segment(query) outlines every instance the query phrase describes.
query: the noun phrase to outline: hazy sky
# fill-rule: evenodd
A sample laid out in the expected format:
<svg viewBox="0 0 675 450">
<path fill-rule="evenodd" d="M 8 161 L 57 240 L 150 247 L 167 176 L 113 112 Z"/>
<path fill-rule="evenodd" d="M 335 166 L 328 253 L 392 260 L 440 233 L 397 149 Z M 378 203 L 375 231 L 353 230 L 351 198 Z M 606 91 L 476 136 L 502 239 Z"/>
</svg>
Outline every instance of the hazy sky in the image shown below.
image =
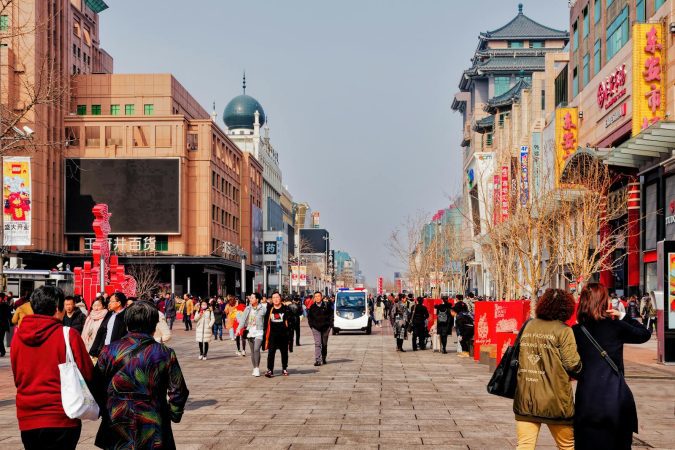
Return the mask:
<svg viewBox="0 0 675 450">
<path fill-rule="evenodd" d="M 371 285 L 380 274 L 389 279 L 400 264 L 389 255 L 385 245 L 390 234 L 406 216 L 417 211 L 433 212 L 448 205 L 448 196 L 460 190 L 462 180 L 461 119 L 450 107 L 462 70 L 469 67 L 479 32 L 503 26 L 517 14 L 517 0 L 284 0 L 232 1 L 218 0 L 106 0 L 111 8 L 101 13 L 101 43 L 114 56 L 116 73 L 172 73 L 209 112 L 215 100 L 221 124 L 222 111 L 229 100 L 240 93 L 242 72 L 247 71 L 248 92 L 262 104 L 269 120 L 272 143 L 279 153 L 284 182 L 296 201 L 306 201 L 321 214 L 321 225 L 331 232 L 333 248 L 346 250 L 358 259 Z M 525 15 L 554 28 L 568 29 L 569 20 L 567 0 L 523 0 Z"/>
</svg>

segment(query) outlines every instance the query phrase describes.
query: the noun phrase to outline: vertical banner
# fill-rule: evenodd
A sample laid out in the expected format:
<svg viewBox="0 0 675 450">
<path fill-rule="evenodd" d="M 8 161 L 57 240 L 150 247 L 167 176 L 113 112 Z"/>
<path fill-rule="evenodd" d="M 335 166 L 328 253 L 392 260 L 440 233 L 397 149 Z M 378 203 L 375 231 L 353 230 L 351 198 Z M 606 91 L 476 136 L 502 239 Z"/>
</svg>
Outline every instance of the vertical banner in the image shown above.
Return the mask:
<svg viewBox="0 0 675 450">
<path fill-rule="evenodd" d="M 668 253 L 668 280 L 667 303 L 668 325 L 668 329 L 675 329 L 675 253 Z"/>
<path fill-rule="evenodd" d="M 560 180 L 561 175 L 567 161 L 576 151 L 578 146 L 578 108 L 558 108 L 556 111 L 555 135 L 556 141 L 556 185 Z"/>
<path fill-rule="evenodd" d="M 276 267 L 278 272 L 282 271 L 282 267 L 283 245 L 283 236 L 277 236 L 276 239 Z"/>
<path fill-rule="evenodd" d="M 540 190 L 540 168 L 541 152 L 542 134 L 539 132 L 532 132 L 532 150 L 531 155 L 532 181 L 533 195 L 536 196 Z"/>
<path fill-rule="evenodd" d="M 299 286 L 303 287 L 307 286 L 307 267 L 305 266 L 299 266 L 298 278 L 299 280 Z"/>
<path fill-rule="evenodd" d="M 384 290 L 383 289 L 383 277 L 378 277 L 377 280 L 377 295 L 382 295 Z"/>
<path fill-rule="evenodd" d="M 493 223 L 496 224 L 500 222 L 501 199 L 500 196 L 500 179 L 499 175 L 494 175 L 493 180 L 493 197 L 494 202 L 493 209 Z"/>
<path fill-rule="evenodd" d="M 510 199 L 509 190 L 509 165 L 504 165 L 501 169 L 501 180 L 500 199 L 501 217 L 501 221 L 505 221 L 508 220 L 509 214 Z"/>
<path fill-rule="evenodd" d="M 294 288 L 299 286 L 299 266 L 292 266 L 291 269 L 291 284 Z"/>
<path fill-rule="evenodd" d="M 525 206 L 529 199 L 529 155 L 528 146 L 521 146 L 520 157 L 520 166 L 521 184 L 520 188 L 521 205 Z"/>
<path fill-rule="evenodd" d="M 636 136 L 644 129 L 664 118 L 666 105 L 665 92 L 665 82 L 666 78 L 664 61 L 665 53 L 664 24 L 653 24 L 641 23 L 633 25 L 633 47 L 632 51 L 633 65 L 633 96 L 632 135 Z"/>
<path fill-rule="evenodd" d="M 30 157 L 3 157 L 3 202 L 4 246 L 26 246 L 31 245 L 31 220 L 32 216 L 31 207 L 32 188 L 31 177 Z"/>
</svg>

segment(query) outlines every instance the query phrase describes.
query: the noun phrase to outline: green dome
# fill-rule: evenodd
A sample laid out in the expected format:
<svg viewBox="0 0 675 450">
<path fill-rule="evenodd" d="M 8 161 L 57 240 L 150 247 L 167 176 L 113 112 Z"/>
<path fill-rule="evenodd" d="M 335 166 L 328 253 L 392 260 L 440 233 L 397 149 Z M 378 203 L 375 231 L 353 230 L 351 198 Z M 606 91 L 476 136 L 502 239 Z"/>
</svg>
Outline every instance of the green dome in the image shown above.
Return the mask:
<svg viewBox="0 0 675 450">
<path fill-rule="evenodd" d="M 253 129 L 255 120 L 254 112 L 258 111 L 260 115 L 259 118 L 260 127 L 264 124 L 266 119 L 264 111 L 259 102 L 254 98 L 244 94 L 236 97 L 230 101 L 224 109 L 223 120 L 228 129 Z"/>
</svg>

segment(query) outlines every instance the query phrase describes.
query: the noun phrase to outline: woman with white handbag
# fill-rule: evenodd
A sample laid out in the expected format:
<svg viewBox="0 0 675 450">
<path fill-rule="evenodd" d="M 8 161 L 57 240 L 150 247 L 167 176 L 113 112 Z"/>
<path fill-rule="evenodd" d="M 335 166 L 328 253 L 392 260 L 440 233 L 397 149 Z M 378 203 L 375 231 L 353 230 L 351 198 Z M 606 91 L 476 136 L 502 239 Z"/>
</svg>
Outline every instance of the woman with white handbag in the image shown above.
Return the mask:
<svg viewBox="0 0 675 450">
<path fill-rule="evenodd" d="M 99 411 L 89 390 L 93 376 L 93 365 L 79 333 L 75 330 L 62 326 L 64 295 L 60 289 L 50 286 L 43 286 L 32 292 L 30 303 L 35 314 L 25 317 L 12 342 L 11 363 L 17 391 L 16 402 L 17 416 L 23 444 L 26 450 L 75 449 L 81 433 L 81 418 L 97 420 Z"/>
</svg>

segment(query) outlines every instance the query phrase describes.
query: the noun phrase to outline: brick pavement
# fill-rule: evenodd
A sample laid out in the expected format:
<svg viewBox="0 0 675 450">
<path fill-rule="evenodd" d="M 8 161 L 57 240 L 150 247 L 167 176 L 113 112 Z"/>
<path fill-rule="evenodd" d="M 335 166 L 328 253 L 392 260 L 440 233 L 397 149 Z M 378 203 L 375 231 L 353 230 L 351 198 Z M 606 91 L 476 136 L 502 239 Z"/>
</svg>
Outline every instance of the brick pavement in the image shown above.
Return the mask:
<svg viewBox="0 0 675 450">
<path fill-rule="evenodd" d="M 376 329 L 372 336 L 348 335 L 331 336 L 329 343 L 329 365 L 313 368 L 313 349 L 311 336 L 303 323 L 302 344 L 290 357 L 290 377 L 251 378 L 250 359 L 234 356 L 234 341 L 214 342 L 207 361 L 199 361 L 192 333 L 175 330 L 173 344 L 192 393 L 182 423 L 172 426 L 179 449 L 264 448 L 269 450 L 280 448 L 325 448 L 339 446 L 354 448 L 407 448 L 421 445 L 446 449 L 510 449 L 516 444 L 511 401 L 488 395 L 484 389 L 490 375 L 487 368 L 451 353 L 443 355 L 426 351 L 397 353 L 389 328 Z M 675 370 L 650 364 L 645 352 L 631 348 L 626 351 L 628 357 L 640 353 L 639 363 L 627 363 L 628 381 L 636 397 L 641 422 L 638 448 L 675 448 L 675 419 L 673 410 L 675 395 Z M 5 449 L 21 448 L 14 407 L 14 390 L 7 357 L 0 360 L 0 424 L 0 446 Z M 91 449 L 98 424 L 89 422 L 84 424 L 80 448 Z M 550 435 L 544 427 L 540 440 L 540 448 L 554 448 Z"/>
</svg>

